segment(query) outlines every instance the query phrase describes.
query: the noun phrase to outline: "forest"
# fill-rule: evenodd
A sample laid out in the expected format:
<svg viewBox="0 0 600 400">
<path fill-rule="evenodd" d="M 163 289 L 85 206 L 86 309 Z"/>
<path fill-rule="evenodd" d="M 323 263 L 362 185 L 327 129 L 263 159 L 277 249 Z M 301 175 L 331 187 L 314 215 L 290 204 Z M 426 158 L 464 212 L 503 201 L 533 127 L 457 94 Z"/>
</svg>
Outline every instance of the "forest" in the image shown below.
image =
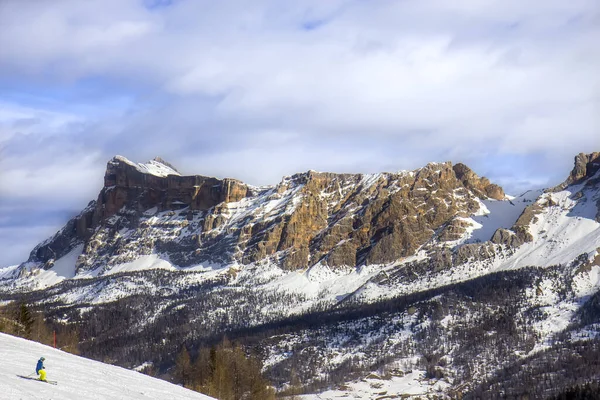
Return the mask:
<svg viewBox="0 0 600 400">
<path fill-rule="evenodd" d="M 34 292 L 25 297 L 14 296 L 12 304 L 2 309 L 1 330 L 48 344 L 52 344 L 52 333 L 57 332 L 57 346 L 100 361 L 132 368 L 149 363 L 143 372 L 222 399 L 269 398 L 277 395 L 309 393 L 340 385 L 376 370 L 383 376 L 393 370 L 423 369 L 430 381 L 443 380 L 456 387 L 455 396 L 465 398 L 494 398 L 499 394 L 510 397 L 549 398 L 567 390 L 589 384 L 600 372 L 600 343 L 596 335 L 600 318 L 597 295 L 592 297 L 579 311 L 576 319 L 566 331 L 550 336 L 547 348 L 526 357 L 543 339 L 534 324 L 544 321 L 547 315 L 530 297 L 543 279 L 557 281 L 554 294 L 559 299 L 573 299 L 574 294 L 565 266 L 528 268 L 491 274 L 470 280 L 368 304 L 350 300 L 333 307 L 319 303 L 306 312 L 291 316 L 280 314 L 261 315 L 259 311 L 269 304 L 297 304 L 304 299 L 294 294 L 257 291 L 242 287 L 232 288 L 219 281 L 202 284 L 175 294 L 157 295 L 130 295 L 110 303 L 68 305 L 46 302 L 42 308 L 40 301 L 49 293 Z M 146 271 L 136 274 L 156 283 L 168 281 L 170 275 L 163 271 Z M 586 331 L 585 336 L 573 340 L 573 334 Z M 410 366 L 405 360 L 413 357 L 419 360 Z M 342 362 L 334 362 L 338 355 L 344 355 Z"/>
</svg>

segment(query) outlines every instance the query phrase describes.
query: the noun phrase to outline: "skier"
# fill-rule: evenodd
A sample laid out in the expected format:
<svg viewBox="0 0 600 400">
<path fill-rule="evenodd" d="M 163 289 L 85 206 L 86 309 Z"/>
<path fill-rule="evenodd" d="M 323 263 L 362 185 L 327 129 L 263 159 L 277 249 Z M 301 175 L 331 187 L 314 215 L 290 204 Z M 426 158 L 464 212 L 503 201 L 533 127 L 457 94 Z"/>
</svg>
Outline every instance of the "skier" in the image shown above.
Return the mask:
<svg viewBox="0 0 600 400">
<path fill-rule="evenodd" d="M 46 360 L 44 359 L 46 358 L 42 357 L 38 360 L 36 368 L 36 372 L 39 376 L 39 379 L 43 381 L 46 381 L 46 372 L 43 363 Z"/>
</svg>

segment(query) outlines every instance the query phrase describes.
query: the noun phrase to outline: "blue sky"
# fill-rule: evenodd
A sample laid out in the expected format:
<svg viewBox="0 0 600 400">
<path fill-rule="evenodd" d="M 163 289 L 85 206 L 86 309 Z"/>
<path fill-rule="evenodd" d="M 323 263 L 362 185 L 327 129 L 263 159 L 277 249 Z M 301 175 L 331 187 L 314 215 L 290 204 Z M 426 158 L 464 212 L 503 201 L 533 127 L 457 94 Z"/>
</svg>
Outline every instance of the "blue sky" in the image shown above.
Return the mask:
<svg viewBox="0 0 600 400">
<path fill-rule="evenodd" d="M 24 261 L 35 244 L 52 234 L 96 196 L 101 188 L 106 161 L 118 153 L 140 163 L 160 155 L 185 173 L 237 178 L 253 184 L 275 184 L 285 175 L 310 169 L 338 172 L 377 172 L 419 168 L 430 161 L 463 162 L 514 194 L 529 188 L 555 185 L 567 177 L 575 154 L 600 150 L 600 51 L 600 5 L 597 0 L 394 0 L 209 1 L 199 0 L 77 0 L 37 1 L 3 0 L 0 4 L 0 266 Z"/>
</svg>

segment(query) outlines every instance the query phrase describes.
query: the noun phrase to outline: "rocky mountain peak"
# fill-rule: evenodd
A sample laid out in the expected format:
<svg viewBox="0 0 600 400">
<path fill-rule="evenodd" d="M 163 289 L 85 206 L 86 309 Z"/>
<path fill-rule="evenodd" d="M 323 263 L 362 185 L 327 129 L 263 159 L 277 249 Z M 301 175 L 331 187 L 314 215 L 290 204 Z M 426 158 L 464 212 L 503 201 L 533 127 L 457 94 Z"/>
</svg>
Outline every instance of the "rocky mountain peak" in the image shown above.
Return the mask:
<svg viewBox="0 0 600 400">
<path fill-rule="evenodd" d="M 131 173 L 154 176 L 163 178 L 171 175 L 178 176 L 182 176 L 172 165 L 158 157 L 145 163 L 136 163 L 131 161 L 125 157 L 117 155 L 107 162 L 107 169 L 105 174 L 105 178 L 109 178 L 107 182 L 109 187 L 115 183 L 110 178 L 114 175 L 125 175 L 127 170 Z"/>
<path fill-rule="evenodd" d="M 167 253 L 172 262 L 184 266 L 207 262 L 249 264 L 269 259 L 288 270 L 303 269 L 320 262 L 333 267 L 388 263 L 412 255 L 435 236 L 436 241 L 452 242 L 461 238 L 467 227 L 462 220 L 481 209 L 479 199 L 504 197 L 502 189 L 477 175 L 463 164 L 431 163 L 417 170 L 394 173 L 360 174 L 343 174 L 309 171 L 284 178 L 277 186 L 256 190 L 235 179 L 220 179 L 198 175 L 182 176 L 169 164 L 158 158 L 144 164 L 137 164 L 120 155 L 108 161 L 104 185 L 97 199 L 61 233 L 63 239 L 55 238 L 40 246 L 32 254 L 32 259 L 43 262 L 60 257 L 79 243 L 86 243 L 79 263 L 87 269 L 130 261 L 141 255 L 156 252 Z M 123 239 L 124 231 L 131 232 Z"/>
<path fill-rule="evenodd" d="M 595 175 L 600 169 L 600 152 L 593 152 L 588 154 L 580 153 L 574 157 L 574 166 L 567 179 L 559 185 L 551 189 L 551 191 L 559 191 L 564 189 L 569 185 L 578 183 Z"/>
<path fill-rule="evenodd" d="M 498 200 L 501 200 L 505 198 L 505 194 L 503 190 L 500 186 L 493 184 L 485 177 L 480 177 L 464 164 L 458 162 L 453 168 L 457 178 L 468 188 L 481 197 L 485 198 L 487 197 Z"/>
<path fill-rule="evenodd" d="M 285 386 L 289 380 L 282 375 L 292 365 L 310 365 L 301 381 L 311 382 L 333 371 L 342 378 L 349 376 L 345 359 L 360 360 L 360 365 L 379 366 L 391 362 L 389 354 L 401 356 L 390 364 L 390 382 L 411 375 L 428 387 L 442 383 L 435 395 L 453 396 L 468 387 L 472 393 L 528 394 L 533 392 L 501 392 L 510 388 L 497 378 L 531 376 L 541 365 L 538 394 L 548 394 L 549 375 L 554 387 L 566 376 L 564 365 L 576 366 L 575 380 L 581 375 L 581 357 L 583 340 L 591 340 L 590 351 L 597 351 L 598 306 L 600 297 L 600 153 L 578 154 L 564 191 L 552 193 L 534 190 L 508 200 L 500 187 L 479 176 L 464 164 L 432 163 L 413 171 L 371 174 L 339 174 L 310 171 L 283 178 L 277 186 L 250 188 L 238 180 L 182 175 L 159 158 L 140 165 L 118 156 L 109 161 L 101 195 L 58 233 L 35 248 L 28 263 L 0 271 L 0 294 L 17 288 L 61 319 L 85 327 L 87 349 L 102 357 L 138 354 L 129 366 L 144 363 L 157 348 L 142 345 L 163 336 L 161 351 L 174 355 L 187 338 L 208 342 L 228 331 L 255 345 L 265 357 L 265 371 Z M 123 320 L 133 328 L 116 341 L 114 332 L 122 332 Z M 574 348 L 572 364 L 557 361 Z M 549 344 L 560 349 L 537 352 Z M 379 383 L 369 386 L 384 394 Z M 416 374 L 411 368 L 427 368 Z M 507 366 L 517 374 L 506 374 Z"/>
<path fill-rule="evenodd" d="M 233 179 L 220 179 L 198 175 L 188 176 L 183 176 L 171 165 L 158 157 L 146 164 L 136 164 L 121 156 L 116 156 L 108 162 L 105 177 L 104 187 L 98 199 L 98 204 L 102 209 L 102 218 L 110 217 L 127 204 L 134 209 L 142 211 L 154 207 L 160 210 L 175 209 L 188 207 L 192 210 L 206 210 L 222 202 L 228 202 L 237 201 L 246 196 L 249 190 L 246 184 Z"/>
</svg>

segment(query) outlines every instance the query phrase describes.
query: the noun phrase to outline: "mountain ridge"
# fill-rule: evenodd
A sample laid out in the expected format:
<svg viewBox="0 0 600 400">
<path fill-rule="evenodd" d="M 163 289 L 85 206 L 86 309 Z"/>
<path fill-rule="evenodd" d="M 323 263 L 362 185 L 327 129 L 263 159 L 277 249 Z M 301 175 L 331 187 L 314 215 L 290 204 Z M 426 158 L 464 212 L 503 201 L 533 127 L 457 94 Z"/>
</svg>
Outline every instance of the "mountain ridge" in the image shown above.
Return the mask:
<svg viewBox="0 0 600 400">
<path fill-rule="evenodd" d="M 129 204 L 129 220 L 134 220 L 155 207 L 157 212 L 187 210 L 186 219 L 192 221 L 200 212 L 209 212 L 201 217 L 203 231 L 215 230 L 227 222 L 228 204 L 254 199 L 265 204 L 264 208 L 287 207 L 287 211 L 277 215 L 283 223 L 262 225 L 265 220 L 258 217 L 253 225 L 246 224 L 237 228 L 240 232 L 238 241 L 249 241 L 250 245 L 239 261 L 243 263 L 253 262 L 283 251 L 283 266 L 292 269 L 309 267 L 309 258 L 327 255 L 333 265 L 353 265 L 364 260 L 368 262 L 385 262 L 408 254 L 397 248 L 389 254 L 380 248 L 402 242 L 413 251 L 426 240 L 419 232 L 423 229 L 437 230 L 447 215 L 438 218 L 430 216 L 424 220 L 419 216 L 425 212 L 412 204 L 420 197 L 428 208 L 450 203 L 450 214 L 457 214 L 464 201 L 450 193 L 451 190 L 466 191 L 470 209 L 478 208 L 475 198 L 505 198 L 501 188 L 478 176 L 463 164 L 431 163 L 420 169 L 408 172 L 371 174 L 339 174 L 310 171 L 286 177 L 277 185 L 263 188 L 259 191 L 239 181 L 228 178 L 222 180 L 202 176 L 156 175 L 151 170 L 118 156 L 108 162 L 104 185 L 97 199 L 63 229 L 70 237 L 58 237 L 48 240 L 33 250 L 28 261 L 45 263 L 63 256 L 78 242 L 89 242 L 98 226 L 111 224 L 110 219 Z M 368 216 L 365 221 L 347 220 L 340 223 L 350 204 Z M 374 223 L 378 232 L 351 233 L 347 223 L 365 225 Z M 393 224 L 390 219 L 410 215 L 421 219 L 415 223 Z M 444 198 L 419 195 L 430 190 L 434 185 L 447 192 Z M 364 207 L 369 195 L 376 198 L 377 207 Z M 385 243 L 370 251 L 368 241 L 378 242 L 382 237 Z M 337 249 L 331 254 L 334 244 L 347 239 L 342 251 Z M 327 236 L 324 241 L 315 240 L 317 235 Z M 266 229 L 270 231 L 262 236 L 255 234 Z M 333 201 L 321 201 L 323 196 L 331 197 Z M 353 251 L 356 255 L 348 257 L 342 255 Z M 119 223 L 125 223 L 128 218 L 122 216 Z M 382 220 L 379 224 L 372 217 Z"/>
<path fill-rule="evenodd" d="M 578 155 L 562 190 L 537 190 L 496 201 L 487 194 L 500 194 L 493 184 L 456 163 L 431 163 L 416 171 L 362 175 L 308 172 L 284 178 L 277 186 L 232 190 L 215 178 L 160 177 L 140 178 L 142 173 L 131 165 L 110 175 L 97 200 L 93 202 L 54 237 L 38 246 L 27 263 L 0 270 L 0 293 L 8 302 L 26 296 L 32 304 L 43 304 L 54 317 L 80 324 L 86 336 L 96 338 L 82 346 L 91 357 L 111 357 L 127 367 L 158 358 L 167 363 L 184 342 L 192 348 L 209 345 L 226 334 L 261 353 L 266 373 L 278 389 L 286 389 L 294 372 L 309 387 L 330 387 L 359 377 L 355 373 L 383 368 L 400 369 L 419 388 L 419 393 L 434 393 L 426 388 L 438 387 L 445 393 L 494 393 L 502 382 L 510 382 L 509 393 L 523 395 L 528 389 L 502 377 L 503 368 L 538 371 L 540 361 L 553 352 L 573 362 L 568 350 L 574 342 L 583 340 L 591 349 L 600 348 L 600 315 L 594 307 L 600 288 L 600 174 L 598 153 Z M 187 180 L 204 186 L 212 199 L 236 198 L 201 210 L 198 201 L 180 183 Z M 136 322 L 123 330 L 118 340 L 101 327 L 116 327 L 115 313 Z M 121 190 L 122 205 L 116 212 L 106 205 L 115 190 Z M 581 383 L 576 376 L 556 377 L 561 386 Z M 157 178 L 165 189 L 158 195 L 147 187 Z M 548 396 L 542 379 L 530 385 Z M 152 352 L 139 342 L 160 343 Z M 600 376 L 593 368 L 579 378 Z"/>
</svg>

